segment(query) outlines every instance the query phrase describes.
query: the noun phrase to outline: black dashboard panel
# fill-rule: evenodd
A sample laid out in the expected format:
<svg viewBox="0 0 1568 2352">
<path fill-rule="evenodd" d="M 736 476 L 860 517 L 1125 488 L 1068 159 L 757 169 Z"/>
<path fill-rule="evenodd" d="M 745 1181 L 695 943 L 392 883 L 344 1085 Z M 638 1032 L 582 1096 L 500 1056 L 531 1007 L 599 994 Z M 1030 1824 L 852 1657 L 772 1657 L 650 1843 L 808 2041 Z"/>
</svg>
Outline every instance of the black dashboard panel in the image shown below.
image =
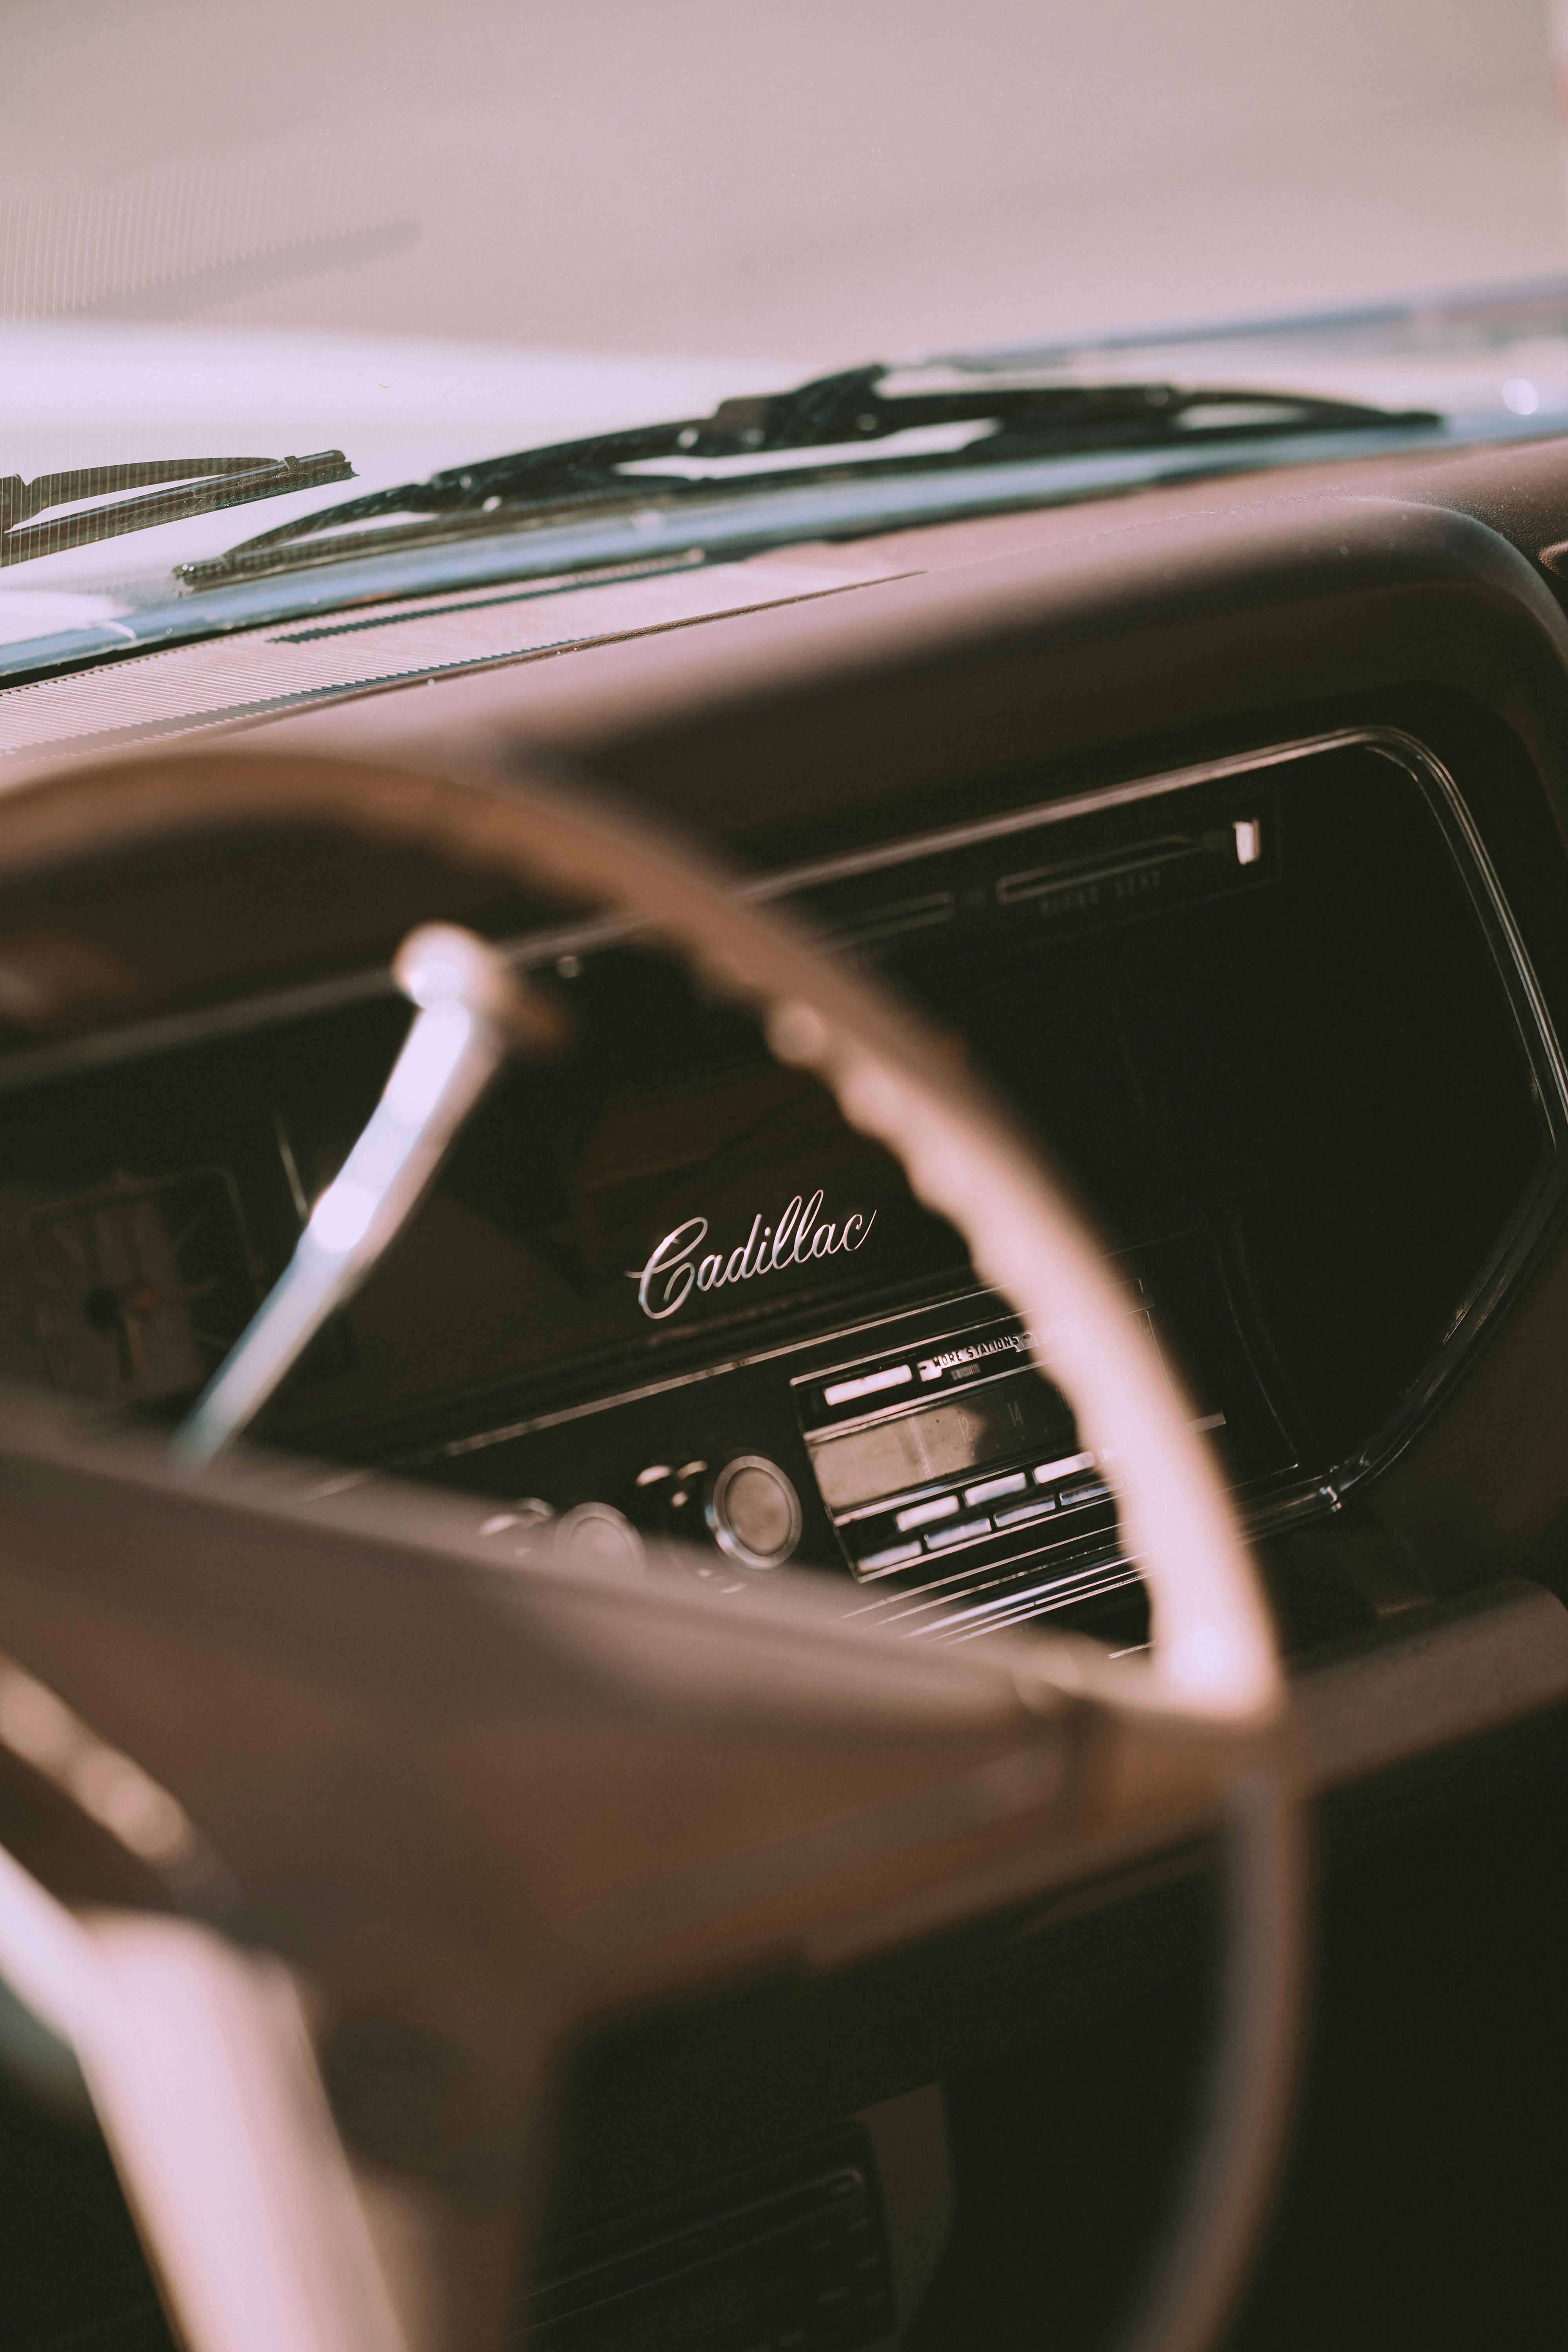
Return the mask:
<svg viewBox="0 0 1568 2352">
<path fill-rule="evenodd" d="M 1495 1307 L 1557 1199 L 1568 1098 L 1551 1022 L 1458 789 L 1439 763 L 1397 730 L 1365 728 L 1054 799 L 1045 774 L 1014 809 L 775 874 L 759 886 L 906 994 L 988 1076 L 1086 1201 L 1258 1528 L 1321 1510 L 1405 1442 Z M 664 958 L 569 914 L 515 949 L 570 1013 L 575 1044 L 560 1060 L 514 1067 L 474 1120 L 412 1229 L 275 1405 L 266 1434 L 294 1449 L 399 1467 L 476 1491 L 498 1540 L 550 1512 L 584 1562 L 624 1557 L 637 1529 L 697 1536 L 717 1579 L 740 1583 L 790 1557 L 846 1580 L 847 1604 L 913 1630 L 958 1634 L 1063 1607 L 1113 1636 L 1141 1637 L 1137 1577 L 1118 1548 L 1113 1496 L 1062 1401 L 1025 1361 L 1026 1337 L 879 1150 L 847 1129 L 816 1083 L 773 1065 L 748 1017 L 710 1000 Z M 72 1402 L 177 1413 L 237 1334 L 374 1103 L 407 1017 L 378 982 L 349 975 L 122 1037 L 90 1072 L 59 1050 L 11 1058 L 0 1176 L 5 1369 L 52 1379 Z M 221 892 L 289 866 L 247 844 L 205 919 L 221 939 Z"/>
</svg>

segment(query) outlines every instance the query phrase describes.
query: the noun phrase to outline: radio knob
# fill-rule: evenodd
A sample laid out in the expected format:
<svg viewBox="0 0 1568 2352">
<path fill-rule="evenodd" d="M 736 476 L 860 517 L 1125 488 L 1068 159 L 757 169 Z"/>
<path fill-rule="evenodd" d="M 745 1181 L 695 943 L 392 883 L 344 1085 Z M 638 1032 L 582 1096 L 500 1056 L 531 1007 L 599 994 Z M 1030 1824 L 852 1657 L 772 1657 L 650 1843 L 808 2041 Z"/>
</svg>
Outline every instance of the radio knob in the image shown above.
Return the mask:
<svg viewBox="0 0 1568 2352">
<path fill-rule="evenodd" d="M 730 1557 L 748 1568 L 773 1569 L 789 1559 L 799 1541 L 803 1526 L 800 1500 L 789 1477 L 776 1464 L 761 1455 L 744 1454 L 723 1464 L 711 1482 L 705 1515 L 715 1542 Z"/>
<path fill-rule="evenodd" d="M 590 1501 L 569 1509 L 554 1523 L 553 1546 L 556 1560 L 574 1573 L 595 1580 L 618 1581 L 641 1576 L 647 1564 L 643 1538 L 621 1512 L 607 1505 Z"/>
</svg>

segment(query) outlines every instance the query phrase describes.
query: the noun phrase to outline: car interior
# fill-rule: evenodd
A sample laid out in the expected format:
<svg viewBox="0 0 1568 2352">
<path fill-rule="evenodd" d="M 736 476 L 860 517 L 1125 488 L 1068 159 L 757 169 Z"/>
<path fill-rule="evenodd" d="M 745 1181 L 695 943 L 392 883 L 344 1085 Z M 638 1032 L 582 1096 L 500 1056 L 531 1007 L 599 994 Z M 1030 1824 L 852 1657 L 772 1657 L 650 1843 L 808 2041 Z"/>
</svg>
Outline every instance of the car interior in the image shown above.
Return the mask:
<svg viewBox="0 0 1568 2352">
<path fill-rule="evenodd" d="M 1244 1517 L 1290 1663 L 1313 1817 L 1317 1966 L 1301 2114 L 1262 2263 L 1231 2341 L 1281 2344 L 1414 2324 L 1437 2342 L 1504 2324 L 1543 2342 L 1558 2289 L 1552 1925 L 1559 1915 L 1562 1454 L 1556 1433 L 1563 869 L 1552 801 L 1565 625 L 1548 562 L 1563 459 L 1545 448 L 1228 489 L 1223 507 L 1188 489 L 1058 520 L 1052 544 L 1016 552 L 1016 518 L 902 549 L 903 578 L 708 625 L 679 676 L 647 637 L 548 661 L 388 692 L 43 779 L 33 796 L 168 787 L 200 768 L 394 762 L 400 771 L 536 759 L 724 855 L 753 903 L 788 906 L 824 949 L 896 990 L 1010 1108 L 1085 1201 Z M 185 821 L 128 852 L 99 821 L 18 858 L 5 908 L 8 1283 L 13 1380 L 47 1369 L 60 1396 L 166 1423 L 237 1337 L 375 1102 L 407 1022 L 387 965 L 409 924 L 431 916 L 508 942 L 573 1043 L 513 1063 L 475 1114 L 405 1237 L 306 1349 L 261 1427 L 285 1454 L 439 1490 L 477 1541 L 517 1554 L 546 1529 L 556 1559 L 613 1584 L 647 1544 L 686 1543 L 721 1605 L 746 1607 L 785 1558 L 812 1576 L 840 1619 L 956 1649 L 1044 1622 L 1135 1656 L 1149 1640 L 1146 1591 L 1120 1538 L 1117 1496 L 958 1237 L 811 1075 L 770 1059 L 752 1018 L 590 909 L 256 805 L 220 832 Z M 1161 2231 L 1214 2025 L 1213 1846 L 1189 1834 L 1174 1850 L 837 1965 L 756 1967 L 683 1999 L 620 2003 L 582 2035 L 555 2089 L 532 2296 L 542 2342 L 707 2342 L 704 2297 L 742 2328 L 775 2231 L 796 2263 L 838 2199 L 881 2229 L 884 2295 L 901 2236 L 915 2342 L 1096 2340 L 1134 2295 Z M 103 2293 L 77 2253 L 83 2229 L 136 2263 L 101 2155 L 17 2108 L 16 2195 L 47 2194 L 37 2294 Z M 38 1777 L 19 1759 L 13 1850 Z M 24 2188 L 50 2128 L 60 2172 Z"/>
<path fill-rule="evenodd" d="M 613 569 L 528 554 L 531 535 L 607 500 L 604 469 L 709 446 L 685 423 L 605 453 L 587 438 L 290 519 L 224 514 L 187 589 L 259 598 L 313 528 L 370 529 L 304 557 L 316 604 L 178 632 L 159 606 L 0 675 L 0 2346 L 74 2352 L 886 2352 L 1533 2350 L 1563 2341 L 1568 2289 L 1568 441 L 1562 426 L 1443 442 L 1404 408 L 1407 445 L 1253 446 L 1049 504 L 991 484 L 964 505 L 682 550 L 679 499 Z M 871 367 L 789 396 L 727 404 L 701 429 L 804 452 L 892 433 Z M 431 526 L 491 572 L 366 585 Z M 1091 429 L 1052 392 L 1002 433 Z"/>
</svg>

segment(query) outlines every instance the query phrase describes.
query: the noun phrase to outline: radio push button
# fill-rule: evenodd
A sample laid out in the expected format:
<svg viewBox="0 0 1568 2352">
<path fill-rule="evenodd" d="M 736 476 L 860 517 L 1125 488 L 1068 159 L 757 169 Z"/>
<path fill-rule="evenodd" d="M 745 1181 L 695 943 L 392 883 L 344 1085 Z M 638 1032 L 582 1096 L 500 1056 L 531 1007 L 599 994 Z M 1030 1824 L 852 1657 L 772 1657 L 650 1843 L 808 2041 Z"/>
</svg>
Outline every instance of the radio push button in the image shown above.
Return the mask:
<svg viewBox="0 0 1568 2352">
<path fill-rule="evenodd" d="M 1027 1474 L 1022 1470 L 984 1480 L 979 1484 L 966 1487 L 963 1492 L 963 1502 L 966 1507 L 975 1506 L 1025 1491 L 1028 1484 Z"/>
<path fill-rule="evenodd" d="M 955 1517 L 961 1507 L 957 1495 L 949 1495 L 900 1510 L 896 1515 L 895 1525 L 900 1533 L 903 1533 L 936 1520 Z"/>
<path fill-rule="evenodd" d="M 923 1546 L 919 1540 L 899 1544 L 858 1557 L 855 1563 L 861 1575 L 881 1574 L 923 1557 Z"/>
<path fill-rule="evenodd" d="M 1090 1451 L 1083 1451 L 1039 1465 L 1032 1472 L 1037 1484 L 1047 1485 L 1075 1473 L 1094 1468 L 1097 1456 Z"/>
<path fill-rule="evenodd" d="M 1058 1507 L 1056 1496 L 1047 1496 L 1013 1508 L 994 1514 L 994 1525 L 1000 1530 L 1038 1520 L 1055 1513 Z"/>
<path fill-rule="evenodd" d="M 1112 1489 L 1103 1478 L 1090 1477 L 1059 1488 L 1058 1497 L 1061 1508 L 1066 1510 L 1111 1499 Z"/>
<path fill-rule="evenodd" d="M 803 1523 L 799 1496 L 786 1474 L 767 1457 L 749 1454 L 733 1457 L 714 1474 L 704 1515 L 715 1542 L 731 1559 L 747 1567 L 767 1570 L 780 1566 L 792 1556 L 800 1539 Z"/>
<path fill-rule="evenodd" d="M 934 1550 L 974 1539 L 990 1531 L 992 1522 L 987 1517 L 981 1517 L 975 1519 L 942 1526 L 926 1534 L 922 1541 L 928 1549 Z"/>
</svg>

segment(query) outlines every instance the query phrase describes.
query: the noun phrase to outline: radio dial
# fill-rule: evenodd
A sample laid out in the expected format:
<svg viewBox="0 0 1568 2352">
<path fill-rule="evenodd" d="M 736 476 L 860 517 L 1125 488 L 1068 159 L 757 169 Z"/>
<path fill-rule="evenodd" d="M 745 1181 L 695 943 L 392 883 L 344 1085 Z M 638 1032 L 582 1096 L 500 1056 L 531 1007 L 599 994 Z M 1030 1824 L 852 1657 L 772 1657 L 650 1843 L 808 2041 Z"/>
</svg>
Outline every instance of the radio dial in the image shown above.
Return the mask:
<svg viewBox="0 0 1568 2352">
<path fill-rule="evenodd" d="M 724 1463 L 712 1480 L 705 1515 L 715 1541 L 727 1555 L 742 1565 L 756 1569 L 773 1569 L 788 1560 L 799 1542 L 803 1524 L 799 1496 L 785 1472 L 766 1457 L 746 1454 Z"/>
</svg>

